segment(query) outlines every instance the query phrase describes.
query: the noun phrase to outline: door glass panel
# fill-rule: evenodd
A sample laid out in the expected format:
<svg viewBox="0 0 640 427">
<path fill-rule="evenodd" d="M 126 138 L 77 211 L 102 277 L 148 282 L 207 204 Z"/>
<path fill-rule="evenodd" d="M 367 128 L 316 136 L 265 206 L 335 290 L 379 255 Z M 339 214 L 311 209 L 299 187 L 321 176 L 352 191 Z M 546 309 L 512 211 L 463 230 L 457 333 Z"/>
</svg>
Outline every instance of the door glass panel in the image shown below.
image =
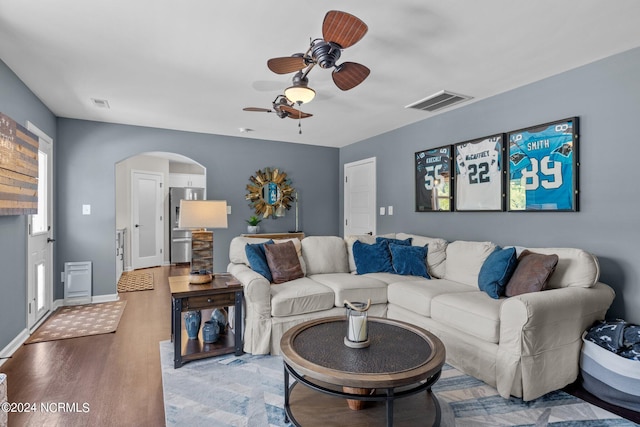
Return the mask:
<svg viewBox="0 0 640 427">
<path fill-rule="evenodd" d="M 39 263 L 36 267 L 37 294 L 37 298 L 36 302 L 37 312 L 40 312 L 45 306 L 45 289 L 46 285 L 45 276 L 45 263 Z"/>
<path fill-rule="evenodd" d="M 48 184 L 47 180 L 48 174 L 47 168 L 48 164 L 48 155 L 44 152 L 39 150 L 38 162 L 39 166 L 38 187 L 37 189 L 38 193 L 38 213 L 32 216 L 32 234 L 36 234 L 43 233 L 48 231 L 48 219 L 47 210 L 48 206 L 47 193 Z"/>
<path fill-rule="evenodd" d="M 139 182 L 138 204 L 139 208 L 139 221 L 140 227 L 138 227 L 139 233 L 139 256 L 142 257 L 156 256 L 156 231 L 155 227 L 156 223 L 156 180 L 140 179 Z"/>
</svg>

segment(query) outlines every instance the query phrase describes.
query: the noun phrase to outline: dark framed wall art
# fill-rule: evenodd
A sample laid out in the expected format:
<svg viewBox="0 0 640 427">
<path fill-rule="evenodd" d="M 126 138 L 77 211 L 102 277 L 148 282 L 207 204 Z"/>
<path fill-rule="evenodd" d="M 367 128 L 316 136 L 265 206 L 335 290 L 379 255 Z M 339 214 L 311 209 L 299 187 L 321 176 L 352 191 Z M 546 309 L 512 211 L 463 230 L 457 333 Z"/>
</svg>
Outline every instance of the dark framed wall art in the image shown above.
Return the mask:
<svg viewBox="0 0 640 427">
<path fill-rule="evenodd" d="M 507 137 L 509 142 L 508 157 L 508 211 L 578 211 L 578 118 L 574 117 L 510 132 Z"/>
<path fill-rule="evenodd" d="M 454 144 L 455 172 L 455 211 L 504 211 L 503 162 L 504 133 Z"/>
<path fill-rule="evenodd" d="M 415 208 L 416 212 L 451 211 L 453 206 L 453 192 L 451 170 L 452 172 L 452 147 L 449 145 L 441 147 L 415 152 Z"/>
</svg>

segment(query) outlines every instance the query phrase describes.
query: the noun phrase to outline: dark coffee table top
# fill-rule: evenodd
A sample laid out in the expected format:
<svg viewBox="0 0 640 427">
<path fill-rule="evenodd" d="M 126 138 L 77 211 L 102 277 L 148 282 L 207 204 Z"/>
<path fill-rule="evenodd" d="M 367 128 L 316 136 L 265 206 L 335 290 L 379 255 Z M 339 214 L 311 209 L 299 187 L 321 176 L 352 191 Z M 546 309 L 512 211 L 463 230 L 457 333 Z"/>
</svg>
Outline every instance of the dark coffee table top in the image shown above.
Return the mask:
<svg viewBox="0 0 640 427">
<path fill-rule="evenodd" d="M 283 335 L 281 342 L 281 351 L 285 362 L 299 373 L 332 384 L 368 388 L 381 388 L 398 387 L 413 384 L 430 377 L 441 370 L 445 359 L 445 350 L 441 341 L 426 330 L 406 323 L 384 318 L 369 317 L 369 338 L 371 342 L 369 347 L 358 349 L 347 347 L 343 342 L 346 330 L 346 319 L 344 315 L 305 322 L 292 328 Z"/>
</svg>

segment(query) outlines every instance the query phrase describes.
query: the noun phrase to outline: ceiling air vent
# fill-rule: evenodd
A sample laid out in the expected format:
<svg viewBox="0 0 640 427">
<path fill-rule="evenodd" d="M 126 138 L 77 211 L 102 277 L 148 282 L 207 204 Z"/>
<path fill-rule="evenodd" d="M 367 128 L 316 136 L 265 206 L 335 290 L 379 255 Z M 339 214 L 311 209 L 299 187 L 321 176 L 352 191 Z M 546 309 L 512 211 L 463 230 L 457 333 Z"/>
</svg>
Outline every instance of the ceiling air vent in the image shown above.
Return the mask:
<svg viewBox="0 0 640 427">
<path fill-rule="evenodd" d="M 474 97 L 454 93 L 444 90 L 442 90 L 428 97 L 408 105 L 404 108 L 410 108 L 429 111 L 432 112 L 462 102 L 472 99 Z"/>
<path fill-rule="evenodd" d="M 101 108 L 109 109 L 110 107 L 108 101 L 104 99 L 99 99 L 91 98 L 91 100 L 96 107 Z"/>
</svg>

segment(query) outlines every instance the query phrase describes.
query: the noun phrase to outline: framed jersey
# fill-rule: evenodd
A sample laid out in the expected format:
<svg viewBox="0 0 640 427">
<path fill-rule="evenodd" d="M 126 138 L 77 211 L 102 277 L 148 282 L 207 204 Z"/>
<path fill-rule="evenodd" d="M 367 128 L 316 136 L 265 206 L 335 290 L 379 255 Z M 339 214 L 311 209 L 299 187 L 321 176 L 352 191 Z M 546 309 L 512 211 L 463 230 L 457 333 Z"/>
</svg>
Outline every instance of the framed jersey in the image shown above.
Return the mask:
<svg viewBox="0 0 640 427">
<path fill-rule="evenodd" d="M 508 153 L 508 211 L 578 211 L 578 117 L 573 117 L 507 133 L 509 146 Z"/>
<path fill-rule="evenodd" d="M 415 208 L 416 212 L 448 211 L 452 211 L 453 189 L 451 184 L 452 158 L 452 147 L 449 145 L 441 147 L 420 151 L 415 153 Z"/>
<path fill-rule="evenodd" d="M 478 139 L 459 143 L 454 145 L 455 185 L 455 211 L 504 211 L 503 172 L 503 161 L 504 133 Z"/>
</svg>

